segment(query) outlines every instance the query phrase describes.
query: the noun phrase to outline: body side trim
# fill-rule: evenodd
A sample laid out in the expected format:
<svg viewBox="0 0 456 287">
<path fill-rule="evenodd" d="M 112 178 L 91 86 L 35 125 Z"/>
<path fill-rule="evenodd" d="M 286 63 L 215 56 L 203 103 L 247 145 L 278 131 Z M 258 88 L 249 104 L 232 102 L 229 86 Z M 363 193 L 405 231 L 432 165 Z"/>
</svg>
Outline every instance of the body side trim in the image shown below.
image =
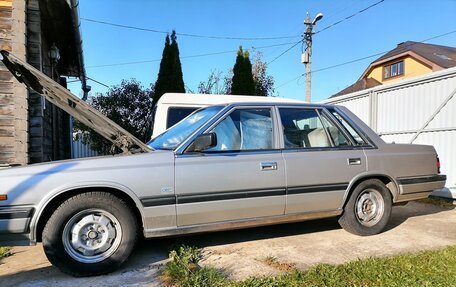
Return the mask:
<svg viewBox="0 0 456 287">
<path fill-rule="evenodd" d="M 33 216 L 34 210 L 34 208 L 29 207 L 31 208 L 13 207 L 6 206 L 4 207 L 0 207 L 0 220 L 7 219 L 8 219 L 29 218 Z"/>
<path fill-rule="evenodd" d="M 173 194 L 173 196 L 161 196 L 153 197 L 141 198 L 140 200 L 144 208 L 145 207 L 149 207 L 167 205 L 171 205 L 176 204 L 176 198 Z"/>
<path fill-rule="evenodd" d="M 442 181 L 446 181 L 446 175 L 442 175 L 438 174 L 440 175 L 431 175 L 415 177 L 407 177 L 397 178 L 398 183 L 401 185 L 415 184 L 424 183 L 435 182 Z"/>
<path fill-rule="evenodd" d="M 164 196 L 148 197 L 139 199 L 144 207 L 150 207 L 166 205 L 181 204 L 204 202 L 211 201 L 228 200 L 259 197 L 280 196 L 295 194 L 321 192 L 325 192 L 341 190 L 346 190 L 350 183 L 337 183 L 335 184 L 316 185 L 302 186 L 298 186 L 286 188 L 258 189 L 256 190 L 235 190 L 220 192 L 197 193 L 180 195 Z"/>
<path fill-rule="evenodd" d="M 217 193 L 200 194 L 182 195 L 177 195 L 177 204 L 193 203 L 200 202 L 212 201 L 225 200 L 240 199 L 247 198 L 277 196 L 283 196 L 287 193 L 285 188 L 276 188 L 278 189 L 262 190 L 236 191 Z"/>
<path fill-rule="evenodd" d="M 347 183 L 339 183 L 335 184 L 321 185 L 299 186 L 295 187 L 290 187 L 286 190 L 288 195 L 297 194 L 307 193 L 320 192 L 324 192 L 341 190 L 345 190 L 347 189 L 349 184 Z"/>
<path fill-rule="evenodd" d="M 341 209 L 332 210 L 291 214 L 254 218 L 251 218 L 239 220 L 200 224 L 174 228 L 165 228 L 161 229 L 145 230 L 144 234 L 148 238 L 154 237 L 175 236 L 185 234 L 217 231 L 224 230 L 232 230 L 246 228 L 250 227 L 270 225 L 295 222 L 316 219 L 338 216 L 343 213 Z"/>
</svg>

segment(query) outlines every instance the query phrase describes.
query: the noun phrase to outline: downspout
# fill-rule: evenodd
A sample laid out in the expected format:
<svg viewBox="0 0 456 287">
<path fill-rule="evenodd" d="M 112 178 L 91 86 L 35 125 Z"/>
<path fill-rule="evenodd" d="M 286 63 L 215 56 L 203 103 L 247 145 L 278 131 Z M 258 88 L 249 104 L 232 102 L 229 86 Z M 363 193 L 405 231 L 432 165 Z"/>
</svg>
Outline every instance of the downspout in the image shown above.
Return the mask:
<svg viewBox="0 0 456 287">
<path fill-rule="evenodd" d="M 79 78 L 82 84 L 83 95 L 82 100 L 85 101 L 87 100 L 88 94 L 91 88 L 87 83 L 87 78 L 84 63 L 82 44 L 82 40 L 80 28 L 80 23 L 78 7 L 79 5 L 79 0 L 69 0 L 69 4 L 71 9 L 73 29 L 73 35 L 75 40 L 78 57 L 79 67 L 80 71 L 79 72 Z"/>
</svg>

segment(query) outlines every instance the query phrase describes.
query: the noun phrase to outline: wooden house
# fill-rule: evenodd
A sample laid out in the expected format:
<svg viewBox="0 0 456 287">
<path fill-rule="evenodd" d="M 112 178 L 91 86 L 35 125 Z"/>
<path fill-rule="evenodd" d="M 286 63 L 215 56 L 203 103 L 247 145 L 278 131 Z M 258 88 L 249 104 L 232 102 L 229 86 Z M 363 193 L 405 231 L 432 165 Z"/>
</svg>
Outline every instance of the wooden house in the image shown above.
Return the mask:
<svg viewBox="0 0 456 287">
<path fill-rule="evenodd" d="M 31 64 L 64 86 L 66 85 L 66 77 L 77 77 L 81 80 L 83 91 L 88 92 L 86 84 L 78 10 L 78 0 L 0 0 L 0 49 L 8 51 Z M 72 133 L 69 115 L 48 102 L 41 96 L 29 90 L 22 84 L 17 81 L 4 66 L 0 63 L 0 165 L 18 165 L 70 158 L 71 154 L 71 140 Z"/>
</svg>

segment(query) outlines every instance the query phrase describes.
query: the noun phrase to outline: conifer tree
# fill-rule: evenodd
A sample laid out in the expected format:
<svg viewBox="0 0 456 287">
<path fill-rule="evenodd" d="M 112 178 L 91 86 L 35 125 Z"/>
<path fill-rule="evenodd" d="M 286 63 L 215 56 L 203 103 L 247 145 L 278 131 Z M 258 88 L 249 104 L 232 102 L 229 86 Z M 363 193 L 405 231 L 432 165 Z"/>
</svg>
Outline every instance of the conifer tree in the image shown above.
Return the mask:
<svg viewBox="0 0 456 287">
<path fill-rule="evenodd" d="M 161 96 L 165 93 L 169 92 L 184 93 L 185 89 L 182 70 L 179 55 L 179 50 L 176 38 L 176 33 L 173 29 L 171 36 L 167 35 L 165 41 L 165 46 L 163 50 L 162 58 L 160 64 L 160 68 L 155 86 L 154 103 L 157 103 Z"/>
<path fill-rule="evenodd" d="M 255 84 L 253 78 L 252 70 L 252 66 L 249 57 L 249 53 L 246 51 L 244 52 L 241 45 L 237 53 L 236 62 L 233 68 L 233 74 L 231 88 L 231 95 L 254 95 L 255 91 Z"/>
</svg>

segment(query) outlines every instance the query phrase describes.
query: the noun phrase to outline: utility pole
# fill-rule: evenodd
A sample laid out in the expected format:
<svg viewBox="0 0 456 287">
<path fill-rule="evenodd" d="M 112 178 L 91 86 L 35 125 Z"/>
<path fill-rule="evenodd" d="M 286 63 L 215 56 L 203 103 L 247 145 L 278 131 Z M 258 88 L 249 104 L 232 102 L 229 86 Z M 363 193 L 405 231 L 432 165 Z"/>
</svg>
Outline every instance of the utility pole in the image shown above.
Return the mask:
<svg viewBox="0 0 456 287">
<path fill-rule="evenodd" d="M 306 86 L 306 95 L 305 102 L 311 102 L 311 65 L 312 43 L 313 27 L 319 20 L 323 18 L 323 13 L 318 13 L 312 22 L 310 16 L 308 13 L 304 23 L 306 25 L 306 29 L 304 32 L 304 40 L 306 44 L 306 48 L 304 52 L 301 56 L 301 63 L 305 64 Z"/>
</svg>

